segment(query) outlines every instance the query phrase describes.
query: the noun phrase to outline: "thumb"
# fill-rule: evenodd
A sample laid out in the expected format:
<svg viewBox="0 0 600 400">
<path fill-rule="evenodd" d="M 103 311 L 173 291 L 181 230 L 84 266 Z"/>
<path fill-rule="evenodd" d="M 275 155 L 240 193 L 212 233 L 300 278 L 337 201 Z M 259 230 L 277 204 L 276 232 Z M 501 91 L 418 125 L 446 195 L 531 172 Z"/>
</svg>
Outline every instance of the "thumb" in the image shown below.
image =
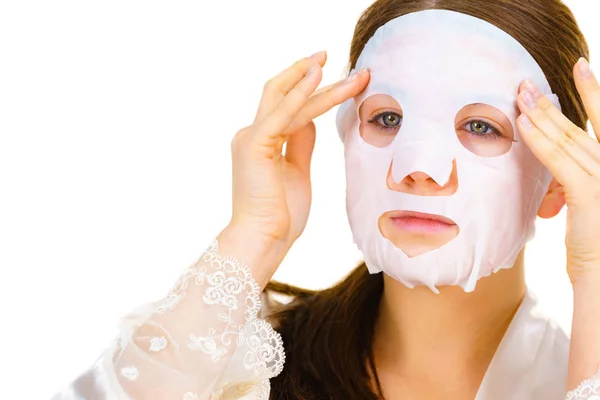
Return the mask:
<svg viewBox="0 0 600 400">
<path fill-rule="evenodd" d="M 314 122 L 310 121 L 305 127 L 290 135 L 286 145 L 286 152 L 285 156 L 287 161 L 294 165 L 303 172 L 309 172 L 314 147 L 316 138 L 316 131 Z"/>
</svg>

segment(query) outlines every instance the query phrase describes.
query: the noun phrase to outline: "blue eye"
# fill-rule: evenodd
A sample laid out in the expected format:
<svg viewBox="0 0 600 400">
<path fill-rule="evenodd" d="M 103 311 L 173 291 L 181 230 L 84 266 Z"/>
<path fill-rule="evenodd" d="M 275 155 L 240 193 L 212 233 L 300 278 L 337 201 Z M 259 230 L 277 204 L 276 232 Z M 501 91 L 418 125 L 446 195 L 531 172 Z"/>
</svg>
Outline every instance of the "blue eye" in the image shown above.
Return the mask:
<svg viewBox="0 0 600 400">
<path fill-rule="evenodd" d="M 502 136 L 499 131 L 499 130 L 482 120 L 471 120 L 463 126 L 466 131 L 473 135 L 481 138 L 487 140 L 491 140 L 503 137 Z"/>
<path fill-rule="evenodd" d="M 370 120 L 368 122 L 383 130 L 393 130 L 397 129 L 401 125 L 403 117 L 397 113 L 393 112 L 384 112 L 375 116 Z"/>
</svg>

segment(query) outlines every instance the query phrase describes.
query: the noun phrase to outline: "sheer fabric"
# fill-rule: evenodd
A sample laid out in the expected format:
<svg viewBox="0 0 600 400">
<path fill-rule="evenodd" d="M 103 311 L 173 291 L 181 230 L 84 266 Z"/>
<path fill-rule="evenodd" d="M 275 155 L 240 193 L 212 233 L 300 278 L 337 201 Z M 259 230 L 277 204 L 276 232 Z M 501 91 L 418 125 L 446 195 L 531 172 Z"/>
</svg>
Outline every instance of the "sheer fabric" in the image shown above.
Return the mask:
<svg viewBox="0 0 600 400">
<path fill-rule="evenodd" d="M 267 400 L 270 392 L 269 379 L 282 372 L 285 359 L 281 336 L 262 318 L 260 288 L 248 269 L 236 260 L 218 255 L 218 243 L 216 239 L 198 261 L 186 269 L 164 299 L 144 305 L 121 319 L 119 329 L 120 334 L 93 366 L 55 396 L 52 400 L 144 400 L 148 399 L 205 400 Z M 568 338 L 560 328 L 539 311 L 535 297 L 528 292 L 496 352 L 475 400 L 533 399 L 538 400 L 600 400 L 600 372 L 566 395 L 566 368 L 568 360 Z"/>
<path fill-rule="evenodd" d="M 217 252 L 218 244 L 216 239 L 198 261 L 186 269 L 164 299 L 143 306 L 121 319 L 119 329 L 120 335 L 95 365 L 54 399 L 154 399 L 201 400 L 250 398 L 263 400 L 269 397 L 269 378 L 277 375 L 283 368 L 284 354 L 281 337 L 267 322 L 259 318 L 261 308 L 260 289 L 247 268 L 234 259 L 221 257 Z"/>
</svg>

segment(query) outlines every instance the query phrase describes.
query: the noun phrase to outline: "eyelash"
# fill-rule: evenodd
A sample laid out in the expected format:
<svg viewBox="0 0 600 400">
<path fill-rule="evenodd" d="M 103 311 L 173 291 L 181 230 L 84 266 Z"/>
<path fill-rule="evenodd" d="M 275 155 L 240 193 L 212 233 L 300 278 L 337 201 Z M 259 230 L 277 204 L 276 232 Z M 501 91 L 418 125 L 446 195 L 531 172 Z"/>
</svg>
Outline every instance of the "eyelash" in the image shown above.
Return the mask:
<svg viewBox="0 0 600 400">
<path fill-rule="evenodd" d="M 393 112 L 386 111 L 378 114 L 374 116 L 371 120 L 368 121 L 369 123 L 374 125 L 378 128 L 386 131 L 398 129 L 401 125 L 403 117 L 400 114 Z M 393 115 L 400 119 L 400 123 L 398 125 L 394 126 L 388 126 L 384 124 L 381 124 L 376 121 L 378 121 L 386 115 Z"/>
<path fill-rule="evenodd" d="M 471 119 L 463 124 L 463 129 L 467 131 L 470 135 L 476 136 L 485 140 L 494 140 L 503 137 L 497 128 L 493 127 L 490 123 L 480 119 Z M 374 125 L 378 128 L 387 131 L 396 129 L 400 127 L 403 119 L 402 115 L 397 113 L 387 111 L 389 112 L 383 112 L 376 115 L 370 120 L 368 122 Z M 388 126 L 377 122 L 381 119 L 387 115 L 393 115 L 397 116 L 400 120 L 399 124 L 395 126 Z M 470 125 L 475 122 L 479 122 L 487 126 L 491 133 L 485 134 L 476 133 L 469 129 Z"/>
<path fill-rule="evenodd" d="M 489 123 L 483 120 L 479 119 L 471 119 L 463 124 L 463 129 L 467 131 L 469 134 L 485 140 L 495 140 L 503 137 L 503 136 L 498 129 L 494 127 Z M 478 122 L 486 125 L 489 130 L 491 130 L 491 133 L 476 133 L 469 129 L 470 125 L 475 122 Z"/>
</svg>

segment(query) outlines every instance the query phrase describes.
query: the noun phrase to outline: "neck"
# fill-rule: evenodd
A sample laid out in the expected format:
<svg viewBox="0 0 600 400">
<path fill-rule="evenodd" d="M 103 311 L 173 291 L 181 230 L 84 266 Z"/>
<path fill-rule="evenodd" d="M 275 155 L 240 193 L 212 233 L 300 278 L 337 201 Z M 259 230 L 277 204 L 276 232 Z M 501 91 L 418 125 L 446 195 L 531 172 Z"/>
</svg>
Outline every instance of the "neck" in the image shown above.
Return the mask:
<svg viewBox="0 0 600 400">
<path fill-rule="evenodd" d="M 436 294 L 426 287 L 417 287 L 410 289 L 384 274 L 384 288 L 374 335 L 374 353 L 377 369 L 398 376 L 420 378 L 434 377 L 452 380 L 469 376 L 480 383 L 497 348 L 526 292 L 522 250 L 513 268 L 502 270 L 478 281 L 476 289 L 470 293 L 465 293 L 462 288 L 454 286 L 439 287 L 440 294 Z"/>
</svg>

